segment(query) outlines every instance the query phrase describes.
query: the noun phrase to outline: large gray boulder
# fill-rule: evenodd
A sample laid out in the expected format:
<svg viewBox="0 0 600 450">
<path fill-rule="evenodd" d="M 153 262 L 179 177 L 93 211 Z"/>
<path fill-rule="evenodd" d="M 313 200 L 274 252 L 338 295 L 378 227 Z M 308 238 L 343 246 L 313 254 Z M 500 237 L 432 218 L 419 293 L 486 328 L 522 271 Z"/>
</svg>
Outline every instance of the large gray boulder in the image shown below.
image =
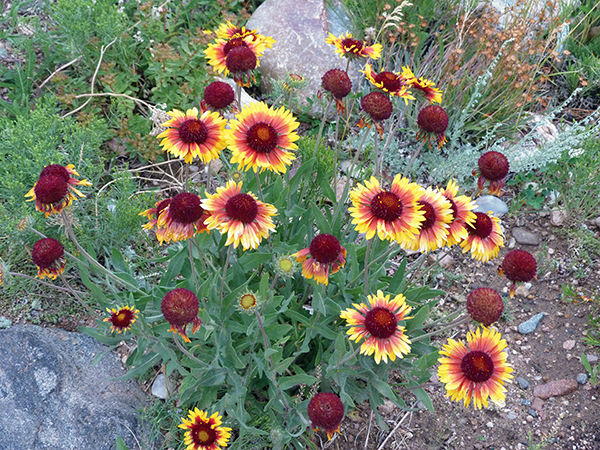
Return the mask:
<svg viewBox="0 0 600 450">
<path fill-rule="evenodd" d="M 348 31 L 344 24 L 344 13 L 340 5 L 334 2 L 335 10 L 327 8 L 324 0 L 267 0 L 256 9 L 246 25 L 247 29 L 255 29 L 263 35 L 273 37 L 276 41 L 272 49 L 267 49 L 260 61 L 261 89 L 266 92 L 271 92 L 273 80 L 285 80 L 289 73 L 300 75 L 308 81 L 308 85 L 298 93 L 301 102 L 315 94 L 321 86 L 321 77 L 332 68 L 345 69 L 347 61 L 339 57 L 334 46 L 325 42 L 330 32 L 337 36 Z M 354 84 L 359 70 L 351 65 L 352 70 L 350 74 Z"/>
<path fill-rule="evenodd" d="M 112 450 L 116 448 L 116 438 L 120 435 L 130 449 L 138 448 L 135 437 L 143 443 L 144 437 L 135 412 L 145 405 L 146 396 L 134 381 L 116 381 L 108 379 L 124 375 L 120 361 L 114 353 L 110 352 L 96 365 L 92 366 L 93 358 L 109 349 L 88 336 L 77 333 L 70 333 L 60 329 L 43 328 L 33 325 L 18 326 L 0 331 L 0 450 Z"/>
</svg>

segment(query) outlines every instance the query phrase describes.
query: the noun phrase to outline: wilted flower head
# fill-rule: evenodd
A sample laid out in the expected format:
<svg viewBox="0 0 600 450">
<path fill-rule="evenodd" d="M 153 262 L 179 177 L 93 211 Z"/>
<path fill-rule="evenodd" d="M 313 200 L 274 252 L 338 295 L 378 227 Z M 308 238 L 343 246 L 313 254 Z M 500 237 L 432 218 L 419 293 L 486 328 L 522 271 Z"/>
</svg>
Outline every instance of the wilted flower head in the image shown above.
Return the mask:
<svg viewBox="0 0 600 450">
<path fill-rule="evenodd" d="M 352 83 L 346 71 L 339 69 L 331 69 L 324 74 L 322 78 L 322 85 L 323 89 L 331 93 L 335 99 L 337 110 L 341 114 L 345 113 L 345 107 L 342 99 L 346 97 L 352 90 Z"/>
<path fill-rule="evenodd" d="M 378 122 L 387 119 L 392 115 L 393 107 L 388 95 L 380 92 L 371 92 L 362 98 L 361 103 L 361 108 L 370 116 L 373 121 Z"/>
<path fill-rule="evenodd" d="M 77 180 L 79 175 L 74 169 L 73 165 L 64 166 L 56 164 L 45 166 L 34 186 L 25 196 L 32 198 L 27 201 L 35 201 L 36 211 L 44 212 L 46 217 L 54 213 L 58 214 L 71 203 L 71 201 L 76 200 L 77 196 L 82 198 L 86 196 L 75 188 L 75 185 L 92 186 L 87 180 Z"/>
<path fill-rule="evenodd" d="M 332 235 L 323 233 L 314 237 L 309 247 L 301 250 L 293 255 L 297 261 L 302 263 L 302 273 L 305 278 L 309 279 L 314 278 L 318 284 L 328 284 L 328 276 L 337 272 L 345 265 L 347 252 L 336 237 Z"/>
<path fill-rule="evenodd" d="M 510 289 L 511 298 L 513 297 L 516 289 L 516 282 L 528 282 L 534 280 L 537 276 L 537 266 L 536 259 L 527 251 L 516 249 L 507 253 L 498 271 L 500 275 L 505 275 L 513 283 Z"/>
<path fill-rule="evenodd" d="M 327 392 L 321 392 L 316 395 L 310 400 L 307 411 L 313 430 L 317 431 L 319 427 L 326 431 L 329 441 L 333 437 L 336 432 L 340 433 L 340 425 L 344 415 L 344 406 L 339 397 L 335 394 Z"/>
<path fill-rule="evenodd" d="M 479 174 L 478 182 L 477 182 L 480 193 L 484 188 L 485 182 L 490 181 L 489 192 L 490 195 L 501 195 L 501 190 L 504 184 L 504 180 L 509 171 L 509 162 L 505 155 L 496 151 L 488 151 L 481 156 L 478 161 L 478 170 L 473 171 L 475 175 Z"/>
<path fill-rule="evenodd" d="M 445 136 L 445 132 L 448 126 L 449 119 L 447 114 L 441 106 L 433 105 L 428 105 L 419 112 L 417 119 L 417 123 L 419 130 L 416 137 L 428 143 L 431 149 L 431 146 L 432 134 L 437 138 L 438 148 L 442 147 L 447 140 Z"/>
<path fill-rule="evenodd" d="M 180 334 L 185 342 L 191 342 L 185 332 L 185 328 L 188 323 L 193 323 L 192 332 L 194 334 L 201 325 L 201 321 L 198 317 L 199 305 L 198 299 L 194 293 L 184 288 L 177 288 L 167 293 L 164 297 L 161 304 L 161 310 L 166 320 L 171 326 L 169 331 Z"/>
<path fill-rule="evenodd" d="M 213 81 L 204 89 L 203 98 L 203 104 L 215 110 L 223 110 L 232 104 L 235 99 L 235 94 L 233 88 L 228 83 L 220 81 Z"/>
<path fill-rule="evenodd" d="M 482 324 L 485 326 L 489 326 L 493 323 L 499 320 L 504 309 L 504 304 L 501 297 L 495 289 L 485 287 L 481 287 L 471 291 L 467 297 L 467 302 L 466 306 L 469 314 L 473 320 Z"/>
<path fill-rule="evenodd" d="M 55 280 L 59 275 L 63 273 L 65 269 L 66 261 L 64 257 L 64 248 L 58 240 L 51 238 L 44 238 L 37 241 L 34 245 L 32 251 L 32 259 L 34 263 L 38 268 L 38 272 L 37 277 L 40 278 L 48 277 Z"/>
</svg>

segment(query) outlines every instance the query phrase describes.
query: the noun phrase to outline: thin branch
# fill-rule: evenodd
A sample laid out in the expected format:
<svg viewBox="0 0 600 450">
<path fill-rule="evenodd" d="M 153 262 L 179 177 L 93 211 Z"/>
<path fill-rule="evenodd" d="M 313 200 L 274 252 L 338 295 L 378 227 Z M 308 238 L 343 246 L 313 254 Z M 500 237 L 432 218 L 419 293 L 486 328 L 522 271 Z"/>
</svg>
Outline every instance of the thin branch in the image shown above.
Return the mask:
<svg viewBox="0 0 600 450">
<path fill-rule="evenodd" d="M 58 73 L 73 64 L 81 59 L 81 56 L 78 57 L 60 67 L 50 74 L 36 89 L 36 90 L 40 90 Z"/>
</svg>

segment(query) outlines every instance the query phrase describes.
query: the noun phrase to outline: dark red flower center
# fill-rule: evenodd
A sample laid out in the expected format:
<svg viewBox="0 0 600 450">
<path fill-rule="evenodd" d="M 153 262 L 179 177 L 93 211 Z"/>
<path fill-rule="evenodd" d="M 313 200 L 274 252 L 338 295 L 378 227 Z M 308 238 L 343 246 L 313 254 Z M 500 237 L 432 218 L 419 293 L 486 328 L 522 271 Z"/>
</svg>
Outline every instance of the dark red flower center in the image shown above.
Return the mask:
<svg viewBox="0 0 600 450">
<path fill-rule="evenodd" d="M 35 243 L 32 250 L 32 259 L 35 265 L 41 269 L 45 269 L 50 267 L 64 255 L 64 249 L 62 245 L 58 240 L 51 238 L 43 238 Z"/>
<path fill-rule="evenodd" d="M 217 439 L 217 435 L 215 430 L 211 428 L 210 424 L 202 422 L 198 422 L 199 418 L 192 426 L 190 432 L 193 441 L 195 445 L 201 446 L 205 446 L 205 448 L 209 448 L 215 443 Z"/>
<path fill-rule="evenodd" d="M 471 235 L 475 235 L 482 239 L 486 238 L 491 234 L 493 227 L 493 223 L 491 218 L 487 214 L 479 212 L 476 212 L 476 218 L 475 222 L 472 226 L 468 224 L 467 230 Z"/>
<path fill-rule="evenodd" d="M 388 96 L 380 92 L 371 92 L 362 98 L 361 102 L 361 106 L 364 111 L 369 114 L 374 121 L 379 121 L 387 119 L 391 116 L 393 110 L 393 106 Z"/>
<path fill-rule="evenodd" d="M 344 408 L 340 398 L 335 394 L 326 392 L 322 392 L 313 397 L 309 403 L 307 410 L 310 419 L 314 426 L 320 427 L 326 430 L 335 430 L 340 424 L 344 415 Z"/>
<path fill-rule="evenodd" d="M 478 166 L 482 176 L 488 180 L 493 181 L 505 178 L 509 170 L 509 163 L 507 158 L 502 153 L 494 151 L 490 151 L 483 154 L 478 161 Z"/>
<path fill-rule="evenodd" d="M 480 351 L 471 351 L 462 358 L 461 365 L 461 370 L 466 378 L 473 382 L 484 382 L 491 378 L 491 377 L 494 372 L 494 365 L 492 359 L 486 352 Z"/>
<path fill-rule="evenodd" d="M 167 322 L 174 326 L 182 326 L 193 321 L 197 316 L 199 308 L 199 303 L 198 299 L 194 293 L 184 288 L 177 288 L 167 293 L 164 297 L 161 304 L 161 310 Z"/>
<path fill-rule="evenodd" d="M 40 174 L 40 178 L 45 176 L 50 175 L 58 176 L 64 179 L 64 181 L 68 183 L 71 177 L 69 172 L 64 166 L 57 164 L 54 164 L 44 167 Z"/>
<path fill-rule="evenodd" d="M 314 237 L 309 247 L 310 255 L 317 261 L 322 264 L 328 264 L 337 260 L 342 252 L 342 247 L 337 238 L 329 234 L 321 234 L 315 237 Z"/>
<path fill-rule="evenodd" d="M 240 221 L 247 224 L 254 221 L 258 213 L 258 205 L 255 199 L 251 195 L 243 193 L 239 193 L 227 200 L 225 207 L 227 215 L 229 218 Z"/>
<path fill-rule="evenodd" d="M 206 103 L 215 109 L 223 109 L 230 105 L 234 101 L 235 95 L 231 86 L 224 82 L 218 81 L 214 81 L 207 86 L 204 91 L 203 98 Z"/>
<path fill-rule="evenodd" d="M 261 122 L 251 126 L 247 132 L 247 136 L 246 140 L 248 145 L 254 150 L 259 153 L 269 153 L 277 147 L 278 139 L 278 135 L 274 128 L 271 124 Z"/>
<path fill-rule="evenodd" d="M 389 91 L 397 91 L 402 87 L 402 83 L 399 77 L 395 74 L 391 72 L 384 71 L 376 75 L 374 78 L 377 83 L 383 83 L 383 88 Z"/>
<path fill-rule="evenodd" d="M 371 212 L 376 218 L 391 222 L 397 219 L 401 216 L 403 208 L 402 203 L 396 194 L 388 191 L 384 191 L 376 195 L 372 200 L 370 206 Z"/>
<path fill-rule="evenodd" d="M 352 38 L 346 38 L 341 41 L 341 43 L 343 48 L 348 52 L 356 53 L 360 53 L 364 46 L 363 42 L 360 41 Z"/>
<path fill-rule="evenodd" d="M 379 339 L 386 339 L 393 335 L 396 331 L 398 322 L 394 314 L 389 309 L 381 307 L 376 307 L 369 311 L 368 311 L 365 317 L 365 327 L 370 334 Z"/>
<path fill-rule="evenodd" d="M 39 178 L 35 186 L 34 191 L 37 200 L 44 204 L 53 204 L 61 202 L 68 194 L 68 185 L 62 176 L 54 175 L 47 175 Z"/>
<path fill-rule="evenodd" d="M 322 85 L 324 89 L 332 93 L 335 98 L 341 99 L 347 96 L 350 92 L 352 88 L 352 83 L 347 73 L 340 69 L 331 69 L 324 74 L 322 78 Z"/>
<path fill-rule="evenodd" d="M 246 72 L 254 70 L 257 63 L 257 58 L 254 52 L 246 46 L 232 48 L 227 55 L 225 63 L 228 70 L 233 73 Z"/>
<path fill-rule="evenodd" d="M 223 48 L 223 51 L 226 56 L 232 49 L 240 47 L 247 47 L 247 45 L 245 41 L 244 41 L 242 37 L 234 37 L 236 38 L 229 39 Z"/>
<path fill-rule="evenodd" d="M 537 273 L 537 264 L 535 258 L 527 251 L 517 249 L 509 252 L 504 258 L 501 268 L 502 270 L 509 280 L 517 282 L 518 281 L 527 282 L 533 280 Z"/>
<path fill-rule="evenodd" d="M 179 136 L 184 143 L 189 144 L 193 144 L 191 143 L 201 144 L 205 142 L 208 136 L 208 130 L 206 126 L 203 121 L 196 119 L 190 119 L 185 121 L 179 126 L 178 131 Z"/>
<path fill-rule="evenodd" d="M 124 329 L 129 327 L 132 323 L 135 316 L 134 312 L 126 308 L 122 308 L 115 313 L 112 313 L 109 320 L 115 328 L 120 329 Z"/>
<path fill-rule="evenodd" d="M 428 105 L 419 112 L 417 119 L 417 124 L 421 130 L 427 133 L 434 133 L 437 135 L 443 135 L 448 127 L 448 116 L 444 109 L 437 105 Z"/>
<path fill-rule="evenodd" d="M 174 221 L 184 224 L 189 224 L 197 221 L 202 215 L 204 210 L 201 206 L 199 196 L 191 193 L 181 193 L 172 198 L 169 207 L 170 214 Z"/>
<path fill-rule="evenodd" d="M 430 203 L 425 201 L 420 200 L 416 202 L 421 208 L 424 213 L 425 221 L 421 222 L 420 227 L 421 230 L 426 230 L 430 228 L 435 224 L 436 218 L 436 213 L 434 207 Z"/>
</svg>

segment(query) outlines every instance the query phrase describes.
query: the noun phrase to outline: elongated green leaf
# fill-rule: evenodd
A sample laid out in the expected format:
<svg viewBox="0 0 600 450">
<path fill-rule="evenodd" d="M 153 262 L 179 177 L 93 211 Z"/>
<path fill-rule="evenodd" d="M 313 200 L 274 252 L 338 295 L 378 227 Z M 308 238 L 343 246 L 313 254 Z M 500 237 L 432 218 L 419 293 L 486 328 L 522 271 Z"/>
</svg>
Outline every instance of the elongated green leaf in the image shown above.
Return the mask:
<svg viewBox="0 0 600 450">
<path fill-rule="evenodd" d="M 120 436 L 118 436 L 116 442 L 116 450 L 129 450 L 129 449 L 126 445 L 123 440 Z"/>
<path fill-rule="evenodd" d="M 160 284 L 163 286 L 168 285 L 169 282 L 178 275 L 180 274 L 181 270 L 189 255 L 188 254 L 187 249 L 183 248 L 175 255 L 171 258 L 166 272 L 161 278 Z"/>
<path fill-rule="evenodd" d="M 279 386 L 284 390 L 289 389 L 298 385 L 301 384 L 309 385 L 310 386 L 317 382 L 317 378 L 306 374 L 300 374 L 298 375 L 288 376 L 279 378 L 278 381 Z"/>
<path fill-rule="evenodd" d="M 406 281 L 405 278 L 406 263 L 407 264 L 406 258 L 404 258 L 401 263 L 396 272 L 392 278 L 389 285 L 389 291 L 395 293 L 403 292 Z"/>
<path fill-rule="evenodd" d="M 313 203 L 311 203 L 310 208 L 313 217 L 315 221 L 320 234 L 323 233 L 331 234 L 331 226 L 330 222 L 325 217 L 324 213 Z"/>
<path fill-rule="evenodd" d="M 429 308 L 427 305 L 420 308 L 417 313 L 413 317 L 413 318 L 406 321 L 406 332 L 409 333 L 415 330 L 421 329 L 425 321 L 429 315 Z"/>
<path fill-rule="evenodd" d="M 413 390 L 413 392 L 416 397 L 420 402 L 424 404 L 427 409 L 431 412 L 434 412 L 434 407 L 432 402 L 431 399 L 426 391 L 422 388 L 418 388 L 418 389 Z"/>
</svg>

